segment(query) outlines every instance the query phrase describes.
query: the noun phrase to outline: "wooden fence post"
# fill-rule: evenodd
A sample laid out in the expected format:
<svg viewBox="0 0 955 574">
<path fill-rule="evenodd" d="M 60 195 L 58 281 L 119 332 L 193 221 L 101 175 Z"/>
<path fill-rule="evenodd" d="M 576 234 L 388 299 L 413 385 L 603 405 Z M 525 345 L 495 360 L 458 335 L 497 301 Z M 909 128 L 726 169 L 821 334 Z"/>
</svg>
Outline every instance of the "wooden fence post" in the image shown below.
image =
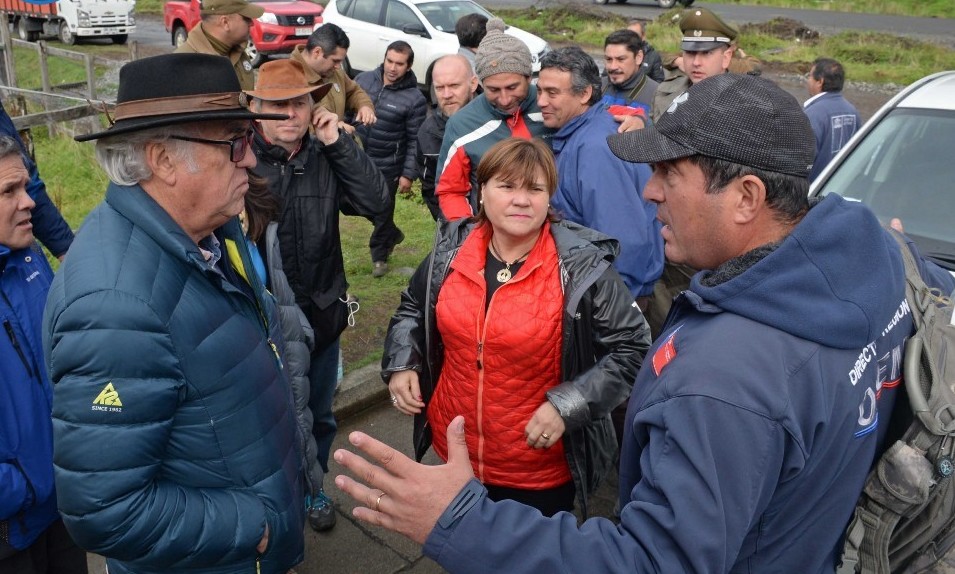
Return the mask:
<svg viewBox="0 0 955 574">
<path fill-rule="evenodd" d="M 41 74 L 41 83 L 43 92 L 51 92 L 52 90 L 50 81 L 48 63 L 47 58 L 48 54 L 47 49 L 46 42 L 42 40 L 36 41 L 36 48 Z"/>
<path fill-rule="evenodd" d="M 0 41 L 2 39 L 4 68 L 6 73 L 6 81 L 8 86 L 13 87 L 18 87 L 14 62 L 13 46 L 9 28 L 6 24 L 8 20 L 8 15 L 6 11 L 0 12 L 0 16 L 4 25 L 0 25 Z"/>
<path fill-rule="evenodd" d="M 91 101 L 96 98 L 95 79 L 95 75 L 94 60 L 93 56 L 89 54 L 85 54 L 84 58 L 87 76 L 88 96 Z"/>
</svg>

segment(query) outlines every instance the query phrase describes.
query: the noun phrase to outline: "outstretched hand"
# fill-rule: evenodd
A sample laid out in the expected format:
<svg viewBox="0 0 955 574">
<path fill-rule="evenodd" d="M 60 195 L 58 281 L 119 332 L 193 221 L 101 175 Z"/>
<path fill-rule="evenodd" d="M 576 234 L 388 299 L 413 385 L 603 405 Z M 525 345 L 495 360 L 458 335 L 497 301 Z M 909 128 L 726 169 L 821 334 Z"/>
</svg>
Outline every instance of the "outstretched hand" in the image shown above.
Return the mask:
<svg viewBox="0 0 955 574">
<path fill-rule="evenodd" d="M 387 445 L 362 432 L 351 432 L 349 442 L 377 462 L 378 466 L 349 451 L 341 449 L 335 451 L 333 458 L 368 485 L 341 474 L 335 478 L 336 486 L 362 505 L 355 508 L 352 513 L 359 520 L 398 532 L 419 543 L 423 544 L 446 508 L 473 476 L 464 433 L 464 418 L 458 415 L 447 428 L 448 463 L 436 466 L 419 464 Z"/>
</svg>

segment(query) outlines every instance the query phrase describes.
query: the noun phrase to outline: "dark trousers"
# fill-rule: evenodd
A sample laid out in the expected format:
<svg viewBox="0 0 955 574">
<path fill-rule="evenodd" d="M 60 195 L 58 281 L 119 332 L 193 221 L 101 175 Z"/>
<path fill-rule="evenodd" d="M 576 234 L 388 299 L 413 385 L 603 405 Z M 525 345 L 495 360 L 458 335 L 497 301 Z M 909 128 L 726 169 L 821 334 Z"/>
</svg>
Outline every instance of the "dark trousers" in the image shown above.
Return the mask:
<svg viewBox="0 0 955 574">
<path fill-rule="evenodd" d="M 11 556 L 0 561 L 0 573 L 7 574 L 87 574 L 87 553 L 76 545 L 64 526 L 62 520 L 58 519 L 39 536 L 31 546 Z"/>
<path fill-rule="evenodd" d="M 513 500 L 538 509 L 546 517 L 550 517 L 561 511 L 572 512 L 574 508 L 575 488 L 573 480 L 558 487 L 542 490 L 531 490 L 511 488 L 491 485 L 484 485 L 488 492 L 488 498 L 493 501 L 508 500 Z"/>
<path fill-rule="evenodd" d="M 318 461 L 323 471 L 323 475 L 328 472 L 328 463 L 331 447 L 337 431 L 337 422 L 334 416 L 332 408 L 337 382 L 337 372 L 340 342 L 339 338 L 322 348 L 316 350 L 311 356 L 311 361 L 309 373 L 310 387 L 309 406 L 313 415 L 313 435 L 316 441 Z"/>
<path fill-rule="evenodd" d="M 394 221 L 395 200 L 398 186 L 398 178 L 388 181 L 389 198 L 383 211 L 372 220 L 374 228 L 369 241 L 369 245 L 372 261 L 387 261 L 390 255 L 402 234 Z"/>
</svg>

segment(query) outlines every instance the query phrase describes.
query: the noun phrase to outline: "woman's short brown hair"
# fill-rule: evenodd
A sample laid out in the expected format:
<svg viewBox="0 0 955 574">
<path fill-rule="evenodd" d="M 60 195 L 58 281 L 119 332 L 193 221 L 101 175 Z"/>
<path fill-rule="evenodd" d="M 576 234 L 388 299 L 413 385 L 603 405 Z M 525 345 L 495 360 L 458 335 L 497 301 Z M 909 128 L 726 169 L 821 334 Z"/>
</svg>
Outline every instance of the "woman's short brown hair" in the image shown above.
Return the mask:
<svg viewBox="0 0 955 574">
<path fill-rule="evenodd" d="M 508 138 L 493 145 L 483 156 L 477 168 L 477 179 L 480 195 L 483 191 L 483 186 L 493 177 L 522 186 L 530 187 L 536 184 L 536 176 L 539 169 L 543 177 L 549 197 L 553 197 L 557 187 L 557 171 L 554 156 L 549 146 L 541 140 L 536 138 L 530 140 L 519 138 Z M 484 223 L 487 219 L 483 206 L 479 204 L 479 210 L 475 217 L 476 221 Z M 549 210 L 548 220 L 557 221 L 554 213 Z"/>
</svg>

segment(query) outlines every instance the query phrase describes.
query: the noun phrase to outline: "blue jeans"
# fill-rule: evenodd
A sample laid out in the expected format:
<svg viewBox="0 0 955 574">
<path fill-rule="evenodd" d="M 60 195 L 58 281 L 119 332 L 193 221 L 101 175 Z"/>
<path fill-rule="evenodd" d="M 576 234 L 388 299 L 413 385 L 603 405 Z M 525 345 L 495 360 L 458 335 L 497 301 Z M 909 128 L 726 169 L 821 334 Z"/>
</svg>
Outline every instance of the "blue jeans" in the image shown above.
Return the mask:
<svg viewBox="0 0 955 574">
<path fill-rule="evenodd" d="M 317 459 L 324 472 L 328 473 L 328 461 L 331 447 L 337 431 L 337 424 L 332 411 L 332 405 L 337 383 L 337 374 L 340 340 L 337 339 L 323 348 L 317 349 L 311 356 L 311 363 L 309 372 L 310 390 L 309 406 L 312 412 L 314 420 L 312 432 L 317 444 Z"/>
</svg>

